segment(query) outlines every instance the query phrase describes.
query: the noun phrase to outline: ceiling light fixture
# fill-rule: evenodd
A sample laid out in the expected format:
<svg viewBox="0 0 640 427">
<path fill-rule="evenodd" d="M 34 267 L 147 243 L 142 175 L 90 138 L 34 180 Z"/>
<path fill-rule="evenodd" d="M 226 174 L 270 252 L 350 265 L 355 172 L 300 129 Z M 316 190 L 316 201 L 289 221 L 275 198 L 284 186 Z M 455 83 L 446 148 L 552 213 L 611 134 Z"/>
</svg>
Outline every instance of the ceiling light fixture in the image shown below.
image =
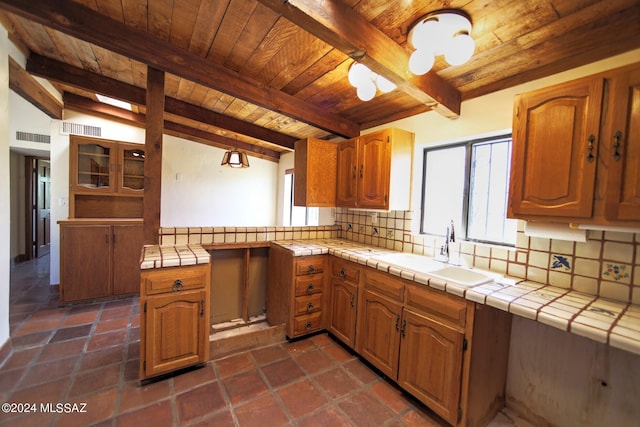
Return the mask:
<svg viewBox="0 0 640 427">
<path fill-rule="evenodd" d="M 348 78 L 350 84 L 356 88 L 358 98 L 363 101 L 370 101 L 375 95 L 377 90 L 386 93 L 395 89 L 396 85 L 392 82 L 382 76 L 375 73 L 362 63 L 355 62 L 349 67 Z"/>
<path fill-rule="evenodd" d="M 408 66 L 411 72 L 416 75 L 422 75 L 426 73 L 434 66 L 435 56 L 444 55 L 445 61 L 451 65 L 461 65 L 468 61 L 474 53 L 475 47 L 474 41 L 470 34 L 472 27 L 470 17 L 462 10 L 444 9 L 429 13 L 418 20 L 409 31 L 408 41 L 415 50 L 410 57 Z"/>
<path fill-rule="evenodd" d="M 237 137 L 236 140 L 236 145 L 233 150 L 229 150 L 225 152 L 220 166 L 228 166 L 234 168 L 247 168 L 250 166 L 249 163 L 247 153 L 238 151 L 237 146 Z"/>
</svg>

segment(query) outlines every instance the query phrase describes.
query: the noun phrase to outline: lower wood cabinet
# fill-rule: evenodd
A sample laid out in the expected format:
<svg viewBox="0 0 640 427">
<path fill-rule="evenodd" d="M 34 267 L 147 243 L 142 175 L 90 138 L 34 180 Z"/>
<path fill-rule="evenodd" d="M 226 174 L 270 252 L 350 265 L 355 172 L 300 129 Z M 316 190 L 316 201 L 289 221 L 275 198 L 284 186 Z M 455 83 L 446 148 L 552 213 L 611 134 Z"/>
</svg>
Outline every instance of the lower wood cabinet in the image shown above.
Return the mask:
<svg viewBox="0 0 640 427">
<path fill-rule="evenodd" d="M 272 325 L 286 324 L 286 337 L 294 338 L 325 329 L 324 312 L 324 306 L 326 305 L 325 278 L 324 272 L 326 255 L 316 255 L 295 257 L 290 251 L 272 245 L 269 252 L 267 294 L 266 299 L 266 314 L 268 323 Z"/>
<path fill-rule="evenodd" d="M 140 302 L 141 318 L 140 359 L 140 379 L 145 379 L 209 361 L 209 302 L 210 264 L 198 264 L 198 265 L 142 270 L 140 284 L 141 293 Z"/>
<path fill-rule="evenodd" d="M 140 252 L 143 242 L 143 230 L 141 221 L 133 222 L 120 222 L 93 220 L 69 220 L 60 222 L 60 303 L 88 301 L 103 298 L 135 294 L 139 292 L 140 275 L 139 262 Z"/>
<path fill-rule="evenodd" d="M 355 347 L 357 309 L 358 299 L 359 274 L 360 270 L 357 264 L 335 257 L 331 257 L 330 298 L 330 302 L 328 312 L 328 330 L 345 344 L 351 348 Z"/>
<path fill-rule="evenodd" d="M 449 422 L 453 423 L 457 422 L 461 390 L 460 383 L 462 372 L 462 360 L 465 339 L 463 332 L 442 324 L 424 315 L 405 309 L 402 316 L 402 322 L 398 380 L 400 386 L 419 399 Z"/>
<path fill-rule="evenodd" d="M 504 406 L 511 323 L 511 315 L 507 312 L 428 287 L 373 268 L 360 265 L 335 256 L 314 256 L 296 257 L 288 250 L 273 245 L 269 257 L 269 280 L 267 292 L 267 319 L 270 324 L 287 323 L 287 336 L 292 338 L 325 328 L 321 314 L 326 313 L 326 330 L 355 351 L 389 378 L 426 405 L 452 426 L 486 426 Z M 321 292 L 325 278 L 322 273 L 327 262 L 331 271 L 327 276 L 327 292 Z M 315 311 L 325 298 L 328 302 L 326 309 Z"/>
<path fill-rule="evenodd" d="M 509 313 L 483 305 L 367 267 L 362 267 L 361 273 L 364 277 L 361 283 L 356 332 L 356 350 L 359 354 L 405 390 L 417 398 L 452 425 L 471 426 L 485 426 L 504 405 L 511 318 Z"/>
</svg>

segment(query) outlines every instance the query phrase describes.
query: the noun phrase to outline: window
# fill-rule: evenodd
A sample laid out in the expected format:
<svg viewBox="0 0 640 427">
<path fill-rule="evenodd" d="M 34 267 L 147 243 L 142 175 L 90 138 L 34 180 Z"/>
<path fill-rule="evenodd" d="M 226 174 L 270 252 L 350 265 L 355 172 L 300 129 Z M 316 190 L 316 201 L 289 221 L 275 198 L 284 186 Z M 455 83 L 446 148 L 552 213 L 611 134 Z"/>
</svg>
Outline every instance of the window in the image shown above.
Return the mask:
<svg viewBox="0 0 640 427">
<path fill-rule="evenodd" d="M 456 227 L 457 236 L 473 241 L 511 245 L 515 244 L 517 220 L 505 218 L 507 207 L 511 144 L 511 136 L 504 136 L 487 139 L 475 140 L 459 144 L 442 147 L 426 148 L 424 152 L 423 194 L 421 232 L 429 234 L 444 235 L 447 226 L 453 221 Z"/>
<path fill-rule="evenodd" d="M 311 208 L 295 206 L 293 205 L 294 199 L 294 177 L 293 170 L 288 170 L 285 172 L 284 193 L 283 226 L 290 226 L 318 225 L 319 219 L 319 208 Z"/>
</svg>

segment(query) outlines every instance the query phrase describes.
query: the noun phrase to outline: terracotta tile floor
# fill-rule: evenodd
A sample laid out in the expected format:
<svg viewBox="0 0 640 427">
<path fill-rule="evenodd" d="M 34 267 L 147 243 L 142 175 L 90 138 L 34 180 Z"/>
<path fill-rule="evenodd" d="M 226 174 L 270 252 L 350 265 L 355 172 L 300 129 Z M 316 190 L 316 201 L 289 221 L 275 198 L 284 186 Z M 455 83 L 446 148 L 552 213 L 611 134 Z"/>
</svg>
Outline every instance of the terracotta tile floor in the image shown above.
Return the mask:
<svg viewBox="0 0 640 427">
<path fill-rule="evenodd" d="M 402 393 L 325 334 L 242 353 L 210 362 L 204 367 L 142 386 L 137 381 L 139 358 L 139 310 L 136 298 L 58 308 L 58 295 L 49 290 L 48 257 L 37 260 L 19 264 L 11 269 L 10 324 L 14 352 L 0 368 L 0 401 L 35 404 L 36 413 L 20 414 L 0 414 L 0 425 L 5 426 L 168 426 L 357 426 L 438 426 L 444 424 L 426 408 Z M 59 413 L 43 413 L 41 405 L 58 403 L 85 405 L 81 413 Z"/>
</svg>

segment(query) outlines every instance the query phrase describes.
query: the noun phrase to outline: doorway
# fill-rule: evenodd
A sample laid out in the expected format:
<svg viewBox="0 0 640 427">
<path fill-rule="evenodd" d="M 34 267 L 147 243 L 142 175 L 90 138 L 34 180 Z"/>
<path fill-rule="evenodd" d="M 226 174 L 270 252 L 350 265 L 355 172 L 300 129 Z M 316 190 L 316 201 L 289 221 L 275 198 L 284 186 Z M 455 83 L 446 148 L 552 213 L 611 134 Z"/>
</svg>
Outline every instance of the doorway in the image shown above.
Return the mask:
<svg viewBox="0 0 640 427">
<path fill-rule="evenodd" d="M 25 159 L 25 166 L 26 214 L 26 255 L 27 259 L 37 258 L 49 254 L 50 250 L 51 224 L 50 213 L 51 208 L 50 204 L 51 186 L 51 168 L 49 160 L 40 158 L 27 156 Z"/>
</svg>

